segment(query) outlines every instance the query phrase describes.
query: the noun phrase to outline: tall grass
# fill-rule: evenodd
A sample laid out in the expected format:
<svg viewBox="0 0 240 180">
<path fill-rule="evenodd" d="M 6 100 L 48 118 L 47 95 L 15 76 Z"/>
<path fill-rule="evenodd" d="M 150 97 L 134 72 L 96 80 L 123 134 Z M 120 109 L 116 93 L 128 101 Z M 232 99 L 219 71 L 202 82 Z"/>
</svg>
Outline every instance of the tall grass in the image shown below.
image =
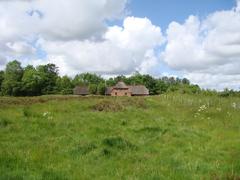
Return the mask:
<svg viewBox="0 0 240 180">
<path fill-rule="evenodd" d="M 127 98 L 95 97 L 59 96 L 48 96 L 32 98 L 0 98 L 0 179 L 185 179 L 240 179 L 240 98 L 226 98 L 172 94 L 158 96 L 141 98 L 135 97 Z"/>
</svg>

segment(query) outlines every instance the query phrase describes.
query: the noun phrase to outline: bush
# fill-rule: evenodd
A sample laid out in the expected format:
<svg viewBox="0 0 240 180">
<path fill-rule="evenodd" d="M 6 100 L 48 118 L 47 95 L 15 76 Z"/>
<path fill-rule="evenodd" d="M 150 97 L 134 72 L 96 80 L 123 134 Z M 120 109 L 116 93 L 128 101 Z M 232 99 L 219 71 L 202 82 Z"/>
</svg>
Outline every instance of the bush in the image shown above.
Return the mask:
<svg viewBox="0 0 240 180">
<path fill-rule="evenodd" d="M 123 150 L 130 149 L 134 149 L 137 147 L 131 143 L 130 142 L 126 140 L 121 137 L 108 137 L 110 138 L 105 138 L 102 142 L 102 144 L 108 147 L 119 149 Z"/>
<path fill-rule="evenodd" d="M 100 102 L 93 106 L 93 110 L 98 111 L 114 112 L 123 110 L 124 108 L 124 106 L 118 102 L 110 101 L 108 100 L 104 100 Z"/>
</svg>

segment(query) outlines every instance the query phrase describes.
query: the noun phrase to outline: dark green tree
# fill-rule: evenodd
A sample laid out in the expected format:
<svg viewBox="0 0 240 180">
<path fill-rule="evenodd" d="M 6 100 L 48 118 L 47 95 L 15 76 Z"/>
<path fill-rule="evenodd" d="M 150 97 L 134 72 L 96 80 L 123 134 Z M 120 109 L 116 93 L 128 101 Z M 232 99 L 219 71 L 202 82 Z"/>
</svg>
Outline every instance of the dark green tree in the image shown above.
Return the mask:
<svg viewBox="0 0 240 180">
<path fill-rule="evenodd" d="M 24 95 L 29 96 L 41 95 L 41 85 L 43 82 L 39 73 L 33 66 L 29 65 L 24 69 L 24 71 L 22 79 L 22 91 Z"/>
<path fill-rule="evenodd" d="M 41 93 L 44 94 L 52 94 L 56 93 L 57 90 L 56 83 L 58 76 L 58 66 L 57 68 L 55 64 L 49 64 L 45 65 L 41 65 L 37 67 L 37 70 L 41 78 Z"/>
<path fill-rule="evenodd" d="M 143 80 L 142 80 L 144 85 L 149 89 L 149 91 L 150 95 L 154 95 L 158 94 L 159 88 L 157 84 L 157 80 L 152 77 L 153 76 L 147 75 L 143 75 Z"/>
<path fill-rule="evenodd" d="M 162 80 L 160 79 L 158 80 L 157 81 L 157 94 L 161 94 L 166 93 L 169 87 L 169 85 Z"/>
<path fill-rule="evenodd" d="M 0 71 L 0 96 L 1 94 L 1 89 L 2 83 L 4 79 L 4 71 Z"/>
<path fill-rule="evenodd" d="M 18 96 L 22 95 L 22 94 L 21 90 L 22 86 L 21 80 L 23 75 L 23 68 L 21 67 L 21 63 L 16 60 L 9 62 L 6 67 L 4 75 L 4 81 L 3 79 L 1 90 L 2 88 L 2 93 L 3 95 Z"/>
<path fill-rule="evenodd" d="M 74 77 L 73 82 L 74 86 L 81 85 L 100 84 L 98 83 L 104 82 L 104 79 L 98 75 L 90 73 L 81 73 L 83 74 L 79 74 Z"/>
<path fill-rule="evenodd" d="M 182 84 L 184 84 L 189 85 L 190 83 L 190 82 L 187 78 L 183 78 L 182 80 Z"/>
<path fill-rule="evenodd" d="M 89 93 L 95 95 L 97 94 L 97 85 L 95 84 L 90 84 L 88 87 Z"/>
<path fill-rule="evenodd" d="M 116 85 L 117 82 L 113 79 L 115 78 L 110 77 L 112 78 L 107 79 L 106 82 L 107 86 L 112 86 Z"/>
<path fill-rule="evenodd" d="M 73 85 L 71 79 L 70 77 L 69 79 L 69 77 L 65 75 L 66 76 L 60 77 L 58 77 L 56 83 L 57 88 L 58 92 L 60 92 L 62 94 L 72 94 L 73 92 Z"/>
<path fill-rule="evenodd" d="M 97 87 L 97 93 L 100 95 L 105 95 L 106 87 L 104 83 L 100 83 Z"/>
<path fill-rule="evenodd" d="M 122 81 L 127 84 L 128 84 L 126 76 L 122 75 L 118 76 L 117 76 L 114 78 L 115 84 L 120 81 Z"/>
</svg>

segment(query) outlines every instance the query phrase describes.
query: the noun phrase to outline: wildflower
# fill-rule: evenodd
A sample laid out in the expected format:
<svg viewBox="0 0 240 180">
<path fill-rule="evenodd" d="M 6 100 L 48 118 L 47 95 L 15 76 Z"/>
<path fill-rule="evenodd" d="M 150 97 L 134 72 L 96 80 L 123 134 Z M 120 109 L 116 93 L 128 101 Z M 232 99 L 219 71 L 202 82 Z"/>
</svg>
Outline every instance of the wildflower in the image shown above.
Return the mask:
<svg viewBox="0 0 240 180">
<path fill-rule="evenodd" d="M 54 117 L 50 116 L 46 119 L 51 120 L 53 120 L 53 118 Z"/>
<path fill-rule="evenodd" d="M 43 117 L 45 117 L 49 115 L 51 113 L 47 112 L 44 112 L 43 115 Z"/>
<path fill-rule="evenodd" d="M 207 109 L 207 106 L 205 105 L 201 105 L 203 106 L 200 106 L 198 110 L 199 112 L 203 111 Z"/>
<path fill-rule="evenodd" d="M 197 113 L 196 112 L 194 116 L 196 119 L 199 115 L 200 117 L 200 113 L 198 112 Z"/>
<path fill-rule="evenodd" d="M 222 110 L 219 106 L 218 108 L 215 109 L 220 112 Z"/>
<path fill-rule="evenodd" d="M 47 118 L 49 120 L 53 120 L 53 115 L 52 117 L 50 112 L 44 112 L 43 115 L 43 117 Z"/>
<path fill-rule="evenodd" d="M 237 104 L 234 102 L 233 101 L 232 106 L 235 110 L 237 108 Z"/>
<path fill-rule="evenodd" d="M 226 113 L 228 114 L 226 115 L 231 116 L 231 113 L 229 112 Z"/>
</svg>

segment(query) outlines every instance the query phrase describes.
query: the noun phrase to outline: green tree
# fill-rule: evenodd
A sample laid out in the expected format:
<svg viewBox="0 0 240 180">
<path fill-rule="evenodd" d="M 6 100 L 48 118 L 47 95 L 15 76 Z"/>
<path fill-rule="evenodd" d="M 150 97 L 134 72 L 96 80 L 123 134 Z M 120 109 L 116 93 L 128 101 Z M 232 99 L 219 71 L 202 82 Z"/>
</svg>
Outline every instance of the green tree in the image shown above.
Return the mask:
<svg viewBox="0 0 240 180">
<path fill-rule="evenodd" d="M 105 95 L 106 87 L 104 83 L 100 83 L 97 87 L 97 93 L 100 95 Z"/>
<path fill-rule="evenodd" d="M 116 85 L 117 82 L 111 77 L 112 78 L 107 79 L 106 82 L 107 86 L 112 86 Z"/>
<path fill-rule="evenodd" d="M 4 79 L 4 71 L 0 71 L 0 96 L 1 94 L 1 89 L 2 83 Z"/>
<path fill-rule="evenodd" d="M 185 84 L 189 85 L 190 83 L 190 82 L 187 78 L 183 78 L 182 81 L 183 84 Z"/>
<path fill-rule="evenodd" d="M 158 80 L 157 81 L 157 88 L 158 86 L 157 90 L 157 94 L 162 94 L 167 92 L 169 85 L 160 79 Z"/>
<path fill-rule="evenodd" d="M 40 76 L 41 80 L 41 93 L 44 94 L 52 94 L 56 93 L 57 90 L 56 83 L 58 76 L 58 66 L 57 68 L 55 64 L 49 64 L 45 65 L 41 65 L 37 67 L 37 70 Z"/>
<path fill-rule="evenodd" d="M 75 86 L 80 85 L 87 85 L 94 84 L 96 85 L 102 82 L 104 82 L 104 79 L 101 77 L 95 74 L 89 73 L 81 73 L 83 74 L 79 74 L 74 77 L 73 82 L 73 83 Z"/>
<path fill-rule="evenodd" d="M 22 87 L 21 81 L 23 74 L 23 68 L 21 67 L 21 63 L 16 60 L 9 62 L 6 67 L 4 75 L 4 79 L 2 83 L 2 87 L 1 87 L 3 95 L 17 96 L 22 95 L 21 92 L 21 85 Z"/>
<path fill-rule="evenodd" d="M 66 76 L 60 77 L 58 77 L 56 82 L 57 90 L 62 94 L 72 94 L 73 92 L 73 85 L 71 79 L 70 77 L 69 79 L 69 77 L 65 75 Z"/>
<path fill-rule="evenodd" d="M 90 84 L 88 87 L 89 93 L 92 94 L 96 95 L 97 93 L 97 85 L 95 84 Z"/>
<path fill-rule="evenodd" d="M 33 66 L 29 65 L 24 69 L 24 71 L 22 79 L 22 90 L 24 95 L 29 96 L 40 95 L 41 93 L 41 88 L 42 80 L 39 73 Z"/>
<path fill-rule="evenodd" d="M 128 78 L 128 83 L 132 85 L 140 85 L 144 83 L 143 80 L 143 75 L 141 75 L 137 70 L 133 75 Z"/>
<path fill-rule="evenodd" d="M 122 75 L 118 76 L 114 78 L 115 84 L 120 81 L 122 81 L 127 84 L 128 84 L 126 76 Z"/>
<path fill-rule="evenodd" d="M 159 88 L 159 86 L 157 84 L 157 80 L 152 77 L 153 76 L 147 75 L 143 75 L 142 80 L 144 85 L 149 89 L 149 93 L 150 95 L 154 95 L 158 94 Z"/>
<path fill-rule="evenodd" d="M 142 75 L 138 72 L 135 72 L 134 75 L 128 78 L 129 80 L 129 84 L 136 85 L 144 85 L 149 89 L 149 93 L 152 95 L 154 95 L 158 94 L 159 88 L 157 84 L 157 80 L 151 76 L 147 74 L 146 75 Z"/>
</svg>

